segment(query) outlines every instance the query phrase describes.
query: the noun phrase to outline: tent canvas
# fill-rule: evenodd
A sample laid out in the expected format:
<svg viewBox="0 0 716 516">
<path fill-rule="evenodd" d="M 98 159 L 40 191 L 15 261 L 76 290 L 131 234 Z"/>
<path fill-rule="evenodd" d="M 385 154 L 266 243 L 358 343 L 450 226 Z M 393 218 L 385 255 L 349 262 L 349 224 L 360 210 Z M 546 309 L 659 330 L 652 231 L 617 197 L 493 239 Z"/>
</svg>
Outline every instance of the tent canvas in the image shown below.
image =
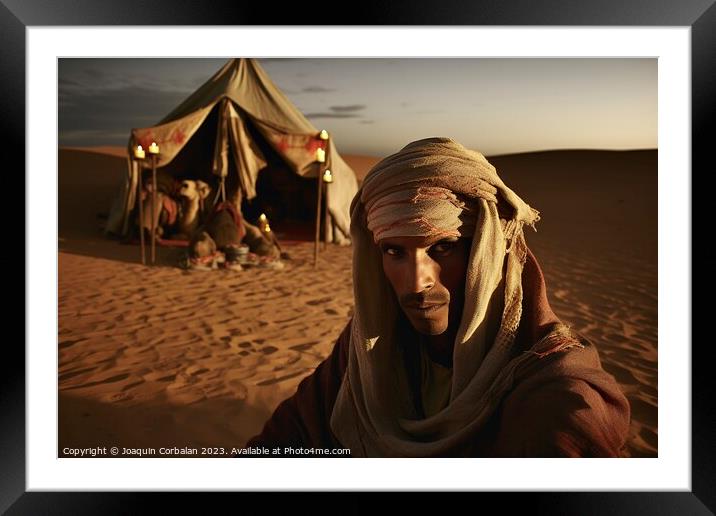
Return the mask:
<svg viewBox="0 0 716 516">
<path fill-rule="evenodd" d="M 153 141 L 159 145 L 161 152 L 157 159 L 157 168 L 176 177 L 208 180 L 215 194 L 224 183 L 227 190 L 240 188 L 246 201 L 255 200 L 263 177 L 275 190 L 283 191 L 283 199 L 295 200 L 302 196 L 306 208 L 313 199 L 310 217 L 316 217 L 316 180 L 323 167 L 332 170 L 333 182 L 326 190 L 328 218 L 324 227 L 327 241 L 341 244 L 349 242 L 350 204 L 357 190 L 357 180 L 354 172 L 337 152 L 333 139 L 321 140 L 318 131 L 277 87 L 256 60 L 242 58 L 230 60 L 213 76 L 156 125 L 152 127 L 132 129 L 128 144 L 128 171 L 109 215 L 106 232 L 125 236 L 131 228 L 131 214 L 135 206 L 140 170 L 151 167 L 149 160 L 142 162 L 132 159 L 133 149 L 140 144 L 145 150 Z M 317 148 L 325 149 L 326 163 L 315 162 Z"/>
</svg>

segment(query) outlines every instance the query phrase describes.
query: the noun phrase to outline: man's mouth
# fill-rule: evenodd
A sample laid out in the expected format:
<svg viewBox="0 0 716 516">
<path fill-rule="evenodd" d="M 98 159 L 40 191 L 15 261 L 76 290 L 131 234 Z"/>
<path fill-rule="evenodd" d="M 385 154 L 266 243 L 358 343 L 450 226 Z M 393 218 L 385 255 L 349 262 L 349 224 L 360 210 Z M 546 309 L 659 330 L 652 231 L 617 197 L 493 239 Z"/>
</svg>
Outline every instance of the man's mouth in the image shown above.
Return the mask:
<svg viewBox="0 0 716 516">
<path fill-rule="evenodd" d="M 409 309 L 415 311 L 421 314 L 428 314 L 436 311 L 443 307 L 447 303 L 438 303 L 436 304 L 431 304 L 409 305 L 406 307 Z"/>
</svg>

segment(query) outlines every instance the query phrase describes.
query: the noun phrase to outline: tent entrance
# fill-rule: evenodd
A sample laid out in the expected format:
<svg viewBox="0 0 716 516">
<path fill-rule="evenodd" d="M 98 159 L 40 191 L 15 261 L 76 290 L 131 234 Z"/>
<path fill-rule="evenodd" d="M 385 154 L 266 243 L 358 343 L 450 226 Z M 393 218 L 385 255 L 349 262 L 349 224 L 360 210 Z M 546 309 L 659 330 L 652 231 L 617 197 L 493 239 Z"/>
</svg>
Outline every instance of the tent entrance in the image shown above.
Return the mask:
<svg viewBox="0 0 716 516">
<path fill-rule="evenodd" d="M 257 144 L 267 163 L 259 172 L 255 183 L 256 197 L 250 200 L 244 199 L 242 203 L 242 212 L 247 221 L 256 224 L 260 215 L 264 213 L 267 217 L 272 228 L 280 239 L 312 241 L 314 239 L 317 195 L 316 178 L 306 178 L 293 172 L 276 151 L 271 147 L 247 116 L 246 126 L 253 140 Z M 232 155 L 229 160 L 229 176 L 238 177 L 238 171 Z"/>
<path fill-rule="evenodd" d="M 244 194 L 241 208 L 244 218 L 252 224 L 256 224 L 260 215 L 265 213 L 279 239 L 300 240 L 313 240 L 315 231 L 316 195 L 316 179 L 303 177 L 293 172 L 258 130 L 247 115 L 244 121 L 251 138 L 259 148 L 267 164 L 258 174 L 255 185 L 256 197 L 249 201 Z M 202 180 L 211 186 L 211 192 L 207 202 L 221 202 L 221 178 L 211 172 L 217 135 L 217 128 L 221 114 L 220 104 L 217 104 L 191 138 L 171 162 L 157 170 L 160 185 L 170 180 L 180 181 L 185 179 Z M 227 155 L 228 171 L 224 179 L 227 198 L 240 187 L 239 173 L 232 150 Z M 143 170 L 144 179 L 151 178 L 151 170 Z"/>
<path fill-rule="evenodd" d="M 255 223 L 263 212 L 267 217 L 271 226 L 280 238 L 295 240 L 313 240 L 315 228 L 316 196 L 316 178 L 307 179 L 296 174 L 284 166 L 267 166 L 260 171 L 256 183 L 256 197 L 250 201 L 244 200 L 242 204 L 242 210 L 245 217 L 249 222 Z"/>
</svg>

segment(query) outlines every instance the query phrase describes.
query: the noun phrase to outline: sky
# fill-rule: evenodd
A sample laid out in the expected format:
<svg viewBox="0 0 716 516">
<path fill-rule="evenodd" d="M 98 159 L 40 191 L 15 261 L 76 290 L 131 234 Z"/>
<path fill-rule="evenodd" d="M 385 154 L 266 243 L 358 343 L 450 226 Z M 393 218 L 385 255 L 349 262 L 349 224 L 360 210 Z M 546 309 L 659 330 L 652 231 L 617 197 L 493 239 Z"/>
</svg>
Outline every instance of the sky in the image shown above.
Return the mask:
<svg viewBox="0 0 716 516">
<path fill-rule="evenodd" d="M 451 58 L 295 59 L 258 59 L 271 78 L 318 130 L 329 130 L 339 152 L 381 157 L 395 152 L 411 141 L 431 136 L 446 136 L 487 155 L 558 149 L 644 149 L 657 147 L 657 59 Z M 140 58 L 62 59 L 58 63 L 58 119 L 59 145 L 71 146 L 126 145 L 131 129 L 153 126 L 221 68 L 227 59 L 167 59 Z"/>
</svg>

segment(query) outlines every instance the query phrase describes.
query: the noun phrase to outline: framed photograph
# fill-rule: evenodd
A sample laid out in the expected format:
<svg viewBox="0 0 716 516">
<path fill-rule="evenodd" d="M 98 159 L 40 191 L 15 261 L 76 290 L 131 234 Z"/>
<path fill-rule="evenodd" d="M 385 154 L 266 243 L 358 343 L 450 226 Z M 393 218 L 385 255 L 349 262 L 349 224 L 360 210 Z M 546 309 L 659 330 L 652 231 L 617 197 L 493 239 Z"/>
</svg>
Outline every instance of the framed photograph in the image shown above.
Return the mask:
<svg viewBox="0 0 716 516">
<path fill-rule="evenodd" d="M 1 101 L 9 125 L 8 148 L 25 149 L 27 246 L 26 273 L 26 353 L 13 358 L 19 376 L 5 378 L 6 426 L 0 508 L 16 515 L 52 506 L 54 512 L 95 512 L 108 502 L 130 499 L 124 491 L 530 491 L 505 503 L 538 503 L 545 511 L 589 509 L 590 513 L 676 510 L 706 515 L 716 504 L 712 485 L 714 450 L 710 437 L 715 412 L 704 393 L 711 391 L 704 350 L 692 345 L 691 267 L 693 170 L 705 167 L 706 135 L 713 124 L 716 10 L 710 1 L 694 2 L 669 10 L 626 4 L 563 9 L 558 4 L 528 12 L 514 3 L 461 9 L 461 14 L 415 10 L 381 20 L 401 26 L 369 26 L 368 15 L 357 14 L 358 25 L 294 26 L 249 26 L 260 21 L 226 4 L 200 13 L 162 1 L 142 10 L 141 24 L 125 6 L 12 4 L 0 6 L 2 73 L 6 94 Z M 117 178 L 137 164 L 127 153 L 140 142 L 140 127 L 150 128 L 175 107 L 230 58 L 252 58 L 318 129 L 328 128 L 340 153 L 360 177 L 380 158 L 425 135 L 418 118 L 487 155 L 508 184 L 527 197 L 541 195 L 560 224 L 550 223 L 532 240 L 538 253 L 559 245 L 566 230 L 574 234 L 573 248 L 550 254 L 543 265 L 554 310 L 588 337 L 612 342 L 599 350 L 604 368 L 620 383 L 631 405 L 631 422 L 626 457 L 610 459 L 337 459 L 326 463 L 315 458 L 251 458 L 183 457 L 182 436 L 166 441 L 169 457 L 106 453 L 117 436 L 134 436 L 126 450 L 146 450 L 183 424 L 199 447 L 242 445 L 305 375 L 306 342 L 295 338 L 289 354 L 256 336 L 259 326 L 294 316 L 266 303 L 267 318 L 257 312 L 255 330 L 233 333 L 218 315 L 188 326 L 166 305 L 159 311 L 141 308 L 162 302 L 121 279 L 128 269 L 141 284 L 152 285 L 151 269 L 141 265 L 137 246 L 128 246 L 124 257 L 106 263 L 101 245 L 65 235 L 68 227 L 111 223 L 111 213 L 87 224 L 86 210 L 68 211 L 66 192 L 84 190 L 79 202 L 89 207 L 100 187 L 99 169 L 107 163 L 86 148 L 114 145 Z M 348 303 L 320 301 L 332 290 L 335 298 L 351 297 L 350 254 L 315 245 L 296 246 L 301 267 L 324 252 L 322 267 L 337 280 L 321 299 L 297 295 L 274 283 L 256 295 L 290 298 L 323 322 L 317 340 L 334 340 L 354 308 Z M 258 407 L 250 428 L 203 435 L 198 421 L 237 416 L 235 405 L 207 395 L 214 388 L 239 396 L 245 385 L 243 373 L 213 378 L 201 341 L 214 331 L 211 342 L 257 367 L 251 385 L 274 386 L 257 403 L 254 389 L 243 393 Z M 137 69 L 143 77 L 175 75 L 182 88 L 164 95 L 167 107 L 151 105 L 170 81 L 132 83 Z M 124 313 L 97 286 L 89 268 L 104 271 L 101 282 L 111 291 L 133 290 L 122 302 L 137 305 Z M 138 363 L 162 365 L 127 372 L 112 368 L 120 354 L 132 351 Z M 385 96 L 393 77 L 413 77 L 414 86 L 401 97 Z M 549 170 L 570 168 L 584 176 L 563 189 Z M 135 395 L 147 405 L 123 422 L 116 414 Z M 116 121 L 99 129 L 88 126 L 87 111 Z M 155 403 L 159 398 L 183 410 L 176 420 Z M 69 160 L 83 160 L 72 178 L 59 176 Z M 572 119 L 552 115 L 560 104 L 573 104 Z M 79 314 L 89 323 L 85 330 L 62 322 Z M 331 350 L 322 344 L 310 349 L 318 363 Z M 257 213 L 290 208 L 287 201 L 255 209 Z M 479 85 L 474 100 L 454 84 Z M 183 331 L 188 339 L 179 353 L 169 349 Z M 75 450 L 96 450 L 92 458 L 76 456 Z M 144 102 L 142 108 L 118 107 L 121 102 Z M 273 229 L 279 240 L 288 234 L 279 223 Z M 179 254 L 159 248 L 160 261 Z M 616 160 L 595 149 L 622 152 Z M 348 92 L 344 97 L 333 95 L 337 83 Z M 198 278 L 192 282 L 198 293 L 207 288 Z M 313 222 L 307 220 L 305 233 L 313 239 Z M 63 283 L 63 274 L 76 274 L 77 281 Z M 371 136 L 379 130 L 385 135 L 379 145 Z M 126 138 L 110 133 L 126 126 Z M 74 347 L 85 339 L 102 344 Z M 148 331 L 152 320 L 166 328 Z M 94 494 L 62 491 L 116 491 Z M 125 323 L 130 312 L 138 324 Z"/>
</svg>

